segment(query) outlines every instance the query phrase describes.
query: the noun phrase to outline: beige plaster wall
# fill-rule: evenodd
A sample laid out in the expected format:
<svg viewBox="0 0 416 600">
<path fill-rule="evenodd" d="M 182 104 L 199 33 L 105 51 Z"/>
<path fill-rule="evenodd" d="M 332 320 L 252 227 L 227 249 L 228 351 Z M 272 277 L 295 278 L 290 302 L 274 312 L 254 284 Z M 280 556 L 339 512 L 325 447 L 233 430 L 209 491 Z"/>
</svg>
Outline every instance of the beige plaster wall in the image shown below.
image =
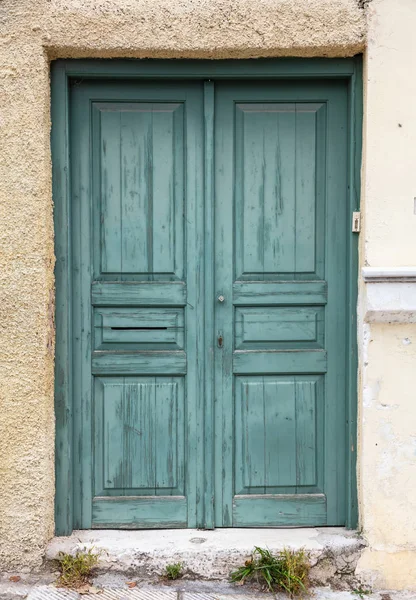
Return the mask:
<svg viewBox="0 0 416 600">
<path fill-rule="evenodd" d="M 366 55 L 366 77 L 365 130 L 364 134 L 366 150 L 365 161 L 365 262 L 371 266 L 414 266 L 416 262 L 416 220 L 414 202 L 416 195 L 415 160 L 416 124 L 416 79 L 414 75 L 416 63 L 416 0 L 373 0 L 368 8 L 368 45 Z"/>
<path fill-rule="evenodd" d="M 357 0 L 146 0 L 1 0 L 0 5 L 0 481 L 0 568 L 39 567 L 46 543 L 53 534 L 54 469 L 53 364 L 54 342 L 53 313 L 53 232 L 49 130 L 49 59 L 57 57 L 173 57 L 348 56 L 364 50 L 367 19 Z M 360 408 L 360 493 L 361 521 L 370 546 L 361 560 L 360 570 L 379 585 L 416 586 L 416 576 L 411 570 L 416 554 L 416 511 L 408 492 L 415 479 L 414 439 L 409 424 L 416 411 L 411 392 L 415 387 L 416 326 L 375 324 L 360 327 L 361 380 L 364 392 Z M 416 4 L 413 0 L 373 0 L 369 5 L 369 32 L 365 79 L 366 99 L 364 185 L 364 234 L 362 238 L 362 265 L 416 265 L 413 167 L 416 144 L 415 78 L 411 76 L 415 54 Z"/>
<path fill-rule="evenodd" d="M 53 534 L 54 470 L 53 360 L 54 348 L 53 309 L 53 230 L 49 133 L 49 59 L 57 57 L 246 57 L 290 55 L 309 56 L 351 56 L 364 48 L 365 18 L 355 0 L 172 0 L 1 0 L 0 6 L 0 376 L 0 568 L 36 567 L 41 564 L 45 544 Z"/>
<path fill-rule="evenodd" d="M 416 378 L 416 323 L 394 324 L 377 323 L 366 327 L 365 342 L 367 348 L 363 395 L 360 456 L 361 460 L 361 523 L 369 546 L 360 559 L 358 571 L 365 581 L 379 587 L 416 589 L 416 405 L 415 400 Z"/>
<path fill-rule="evenodd" d="M 369 545 L 359 564 L 359 571 L 365 580 L 382 587 L 416 589 L 416 323 L 372 323 L 360 325 L 361 384 L 360 395 L 360 504 L 361 524 Z M 365 59 L 365 104 L 363 174 L 363 195 L 364 229 L 362 237 L 362 264 L 374 267 L 416 266 L 416 218 L 414 205 L 416 193 L 416 81 L 414 74 L 416 62 L 416 2 L 412 0 L 373 0 L 368 9 L 368 43 Z M 389 283 L 379 286 L 380 294 L 389 295 Z M 365 287 L 361 284 L 361 307 L 365 305 Z M 360 318 L 365 319 L 364 309 Z"/>
</svg>

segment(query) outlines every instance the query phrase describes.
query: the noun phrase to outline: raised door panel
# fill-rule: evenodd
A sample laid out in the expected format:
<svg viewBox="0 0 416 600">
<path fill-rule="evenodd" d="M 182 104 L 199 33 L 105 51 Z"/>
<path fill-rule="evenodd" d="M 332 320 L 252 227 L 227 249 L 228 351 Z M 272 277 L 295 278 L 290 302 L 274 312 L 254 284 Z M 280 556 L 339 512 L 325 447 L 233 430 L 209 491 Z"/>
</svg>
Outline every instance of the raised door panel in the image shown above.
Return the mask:
<svg viewBox="0 0 416 600">
<path fill-rule="evenodd" d="M 235 311 L 235 348 L 239 349 L 294 348 L 324 348 L 324 312 L 323 307 L 316 307 L 294 306 L 290 307 L 236 306 Z"/>
<path fill-rule="evenodd" d="M 152 377 L 104 377 L 95 379 L 96 397 L 95 425 L 96 437 L 95 496 L 102 496 L 104 492 L 116 495 L 161 495 L 166 494 L 183 495 L 185 490 L 184 471 L 184 391 L 182 378 Z"/>
<path fill-rule="evenodd" d="M 138 103 L 95 103 L 93 109 L 99 113 L 96 117 L 100 138 L 100 173 L 100 203 L 99 212 L 101 223 L 101 237 L 100 270 L 102 274 L 116 274 L 147 278 L 157 274 L 183 279 L 184 270 L 184 226 L 183 219 L 185 142 L 184 137 L 184 112 L 183 103 Z"/>
<path fill-rule="evenodd" d="M 325 155 L 322 151 L 325 143 L 325 104 L 321 103 L 236 103 L 235 108 L 235 274 L 236 279 L 263 280 L 289 277 L 322 278 L 325 240 L 324 230 L 318 231 L 323 215 L 322 172 Z"/>
<path fill-rule="evenodd" d="M 146 526 L 149 522 L 147 511 L 150 496 L 158 497 L 159 505 L 164 503 L 163 515 L 165 527 L 170 513 L 172 525 L 185 527 L 187 523 L 185 511 L 181 522 L 178 522 L 178 504 L 183 506 L 185 499 L 185 442 L 183 378 L 149 377 L 104 377 L 95 379 L 95 413 L 94 418 L 95 446 L 93 517 L 93 527 L 100 527 L 124 525 L 133 500 L 136 510 L 134 521 L 135 527 Z M 111 519 L 109 523 L 104 520 L 111 514 Z"/>
</svg>

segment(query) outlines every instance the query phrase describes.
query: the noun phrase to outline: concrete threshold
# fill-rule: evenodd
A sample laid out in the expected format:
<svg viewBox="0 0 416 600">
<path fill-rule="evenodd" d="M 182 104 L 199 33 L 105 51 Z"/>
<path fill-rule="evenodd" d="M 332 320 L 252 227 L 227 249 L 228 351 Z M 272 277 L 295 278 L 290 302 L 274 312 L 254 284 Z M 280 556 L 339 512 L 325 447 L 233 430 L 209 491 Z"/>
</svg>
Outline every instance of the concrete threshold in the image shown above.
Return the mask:
<svg viewBox="0 0 416 600">
<path fill-rule="evenodd" d="M 204 530 L 191 529 L 181 530 L 144 530 L 126 531 L 102 530 L 74 531 L 70 537 L 55 537 L 47 547 L 46 558 L 52 560 L 58 557 L 59 552 L 74 554 L 78 549 L 93 548 L 100 553 L 99 572 L 125 573 L 142 581 L 158 581 L 169 563 L 182 562 L 187 578 L 203 580 L 227 581 L 231 571 L 243 564 L 250 555 L 255 546 L 265 547 L 274 553 L 286 547 L 294 549 L 303 548 L 309 553 L 312 567 L 311 578 L 316 585 L 334 585 L 345 588 L 350 587 L 358 559 L 365 544 L 356 532 L 340 528 L 289 528 L 285 529 L 226 529 Z"/>
</svg>

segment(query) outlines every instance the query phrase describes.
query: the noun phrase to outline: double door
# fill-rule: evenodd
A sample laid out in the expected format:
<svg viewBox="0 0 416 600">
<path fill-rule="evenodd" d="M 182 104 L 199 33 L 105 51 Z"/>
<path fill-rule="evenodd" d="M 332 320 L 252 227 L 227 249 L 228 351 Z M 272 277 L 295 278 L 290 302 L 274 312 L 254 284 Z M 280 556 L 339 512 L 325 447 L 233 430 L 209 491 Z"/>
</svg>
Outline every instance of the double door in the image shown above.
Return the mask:
<svg viewBox="0 0 416 600">
<path fill-rule="evenodd" d="M 118 528 L 227 527 L 343 525 L 346 517 L 346 442 L 347 222 L 347 84 L 342 81 L 116 81 L 85 80 L 71 88 L 71 145 L 73 310 L 74 506 L 76 528 Z"/>
</svg>

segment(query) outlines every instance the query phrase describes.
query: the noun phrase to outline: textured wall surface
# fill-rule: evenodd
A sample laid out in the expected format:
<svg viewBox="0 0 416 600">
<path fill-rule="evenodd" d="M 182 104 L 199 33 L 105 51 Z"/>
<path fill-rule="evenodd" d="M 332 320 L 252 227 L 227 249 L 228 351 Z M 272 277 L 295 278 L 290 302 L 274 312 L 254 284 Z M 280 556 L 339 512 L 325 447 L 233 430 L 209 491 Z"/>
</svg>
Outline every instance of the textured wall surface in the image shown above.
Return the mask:
<svg viewBox="0 0 416 600">
<path fill-rule="evenodd" d="M 416 78 L 408 75 L 413 71 L 416 58 L 416 38 L 414 34 L 416 23 L 416 2 L 411 0 L 374 0 L 368 7 L 368 48 L 366 54 L 366 81 L 365 126 L 364 137 L 366 150 L 365 159 L 365 199 L 367 224 L 365 232 L 365 262 L 371 266 L 414 266 L 416 262 L 416 221 L 414 199 L 416 195 L 415 174 L 416 106 L 413 100 L 416 96 Z"/>
<path fill-rule="evenodd" d="M 360 394 L 361 419 L 360 430 L 360 503 L 361 523 L 369 545 L 359 564 L 359 570 L 364 578 L 378 586 L 416 589 L 416 325 L 412 322 L 399 324 L 373 323 L 361 326 L 360 345 L 362 380 Z M 362 264 L 372 267 L 416 266 L 416 189 L 415 166 L 416 130 L 416 78 L 408 75 L 413 72 L 416 58 L 416 4 L 414 0 L 374 0 L 368 6 L 368 44 L 366 54 L 365 80 L 363 183 L 364 231 L 362 237 Z M 416 321 L 414 310 L 404 314 L 401 297 L 406 298 L 405 283 L 384 283 L 379 285 L 380 293 L 385 287 L 385 305 L 391 304 L 396 320 Z M 398 307 L 394 312 L 394 299 Z"/>
<path fill-rule="evenodd" d="M 374 323 L 366 327 L 364 339 L 366 348 L 366 363 L 363 396 L 361 458 L 361 503 L 362 526 L 369 545 L 360 559 L 359 570 L 366 580 L 379 587 L 416 589 L 416 417 L 415 397 L 416 381 L 416 323 L 396 324 Z"/>
<path fill-rule="evenodd" d="M 2 9 L 7 28 L 16 40 L 22 36 L 24 31 L 38 47 L 44 46 L 51 57 L 146 57 L 169 56 L 217 58 L 293 55 L 302 56 L 342 56 L 355 54 L 364 48 L 365 22 L 358 0 L 238 0 L 18 0 L 3 0 Z"/>
<path fill-rule="evenodd" d="M 51 186 L 49 91 L 49 59 L 59 57 L 247 57 L 288 55 L 309 56 L 336 56 L 353 55 L 364 48 L 365 18 L 356 0 L 160 0 L 1 0 L 0 5 L 0 229 L 0 500 L 0 563 L 3 567 L 38 566 L 41 562 L 46 541 L 53 535 L 54 472 L 53 360 L 54 348 L 53 228 Z"/>
<path fill-rule="evenodd" d="M 274 56 L 349 56 L 365 49 L 366 17 L 357 0 L 143 0 L 1 0 L 0 5 L 0 363 L 0 567 L 39 567 L 47 540 L 53 535 L 54 469 L 53 363 L 54 343 L 53 310 L 53 232 L 49 130 L 49 58 L 61 57 L 205 57 L 210 58 Z M 415 560 L 416 515 L 408 489 L 415 476 L 414 436 L 408 427 L 416 407 L 410 392 L 416 388 L 415 362 L 416 334 L 413 325 L 375 325 L 360 330 L 361 378 L 364 391 L 361 418 L 360 491 L 361 520 L 370 545 L 359 565 L 363 573 L 381 585 L 416 587 L 416 573 L 410 569 Z M 416 5 L 414 0 L 374 0 L 368 5 L 369 31 L 365 80 L 366 98 L 364 184 L 364 225 L 362 265 L 415 265 L 416 218 L 413 214 L 414 180 L 413 153 L 416 146 L 415 78 L 411 76 L 415 54 Z"/>
</svg>

